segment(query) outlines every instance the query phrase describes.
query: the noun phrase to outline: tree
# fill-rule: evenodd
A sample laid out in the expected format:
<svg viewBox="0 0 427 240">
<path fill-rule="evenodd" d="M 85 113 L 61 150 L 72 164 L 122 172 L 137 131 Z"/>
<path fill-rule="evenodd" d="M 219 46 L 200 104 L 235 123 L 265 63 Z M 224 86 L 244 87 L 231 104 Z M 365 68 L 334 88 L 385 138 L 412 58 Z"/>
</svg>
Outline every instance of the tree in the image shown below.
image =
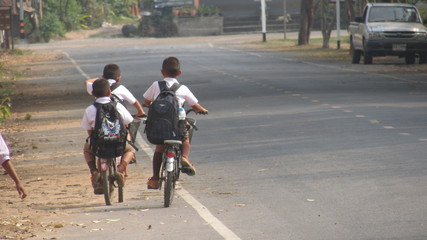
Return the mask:
<svg viewBox="0 0 427 240">
<path fill-rule="evenodd" d="M 314 14 L 314 0 L 301 0 L 300 15 L 300 26 L 298 38 L 298 45 L 308 45 L 309 43 L 311 28 L 313 20 Z"/>
<path fill-rule="evenodd" d="M 355 8 L 352 0 L 345 0 L 345 7 L 347 11 L 347 16 L 348 22 L 353 21 L 354 21 L 354 20 L 356 16 L 355 12 Z"/>
<path fill-rule="evenodd" d="M 323 43 L 322 48 L 329 48 L 329 43 L 332 30 L 332 29 L 335 25 L 336 17 L 335 8 L 328 6 L 329 0 L 320 0 L 319 5 L 320 9 L 321 21 L 321 30 L 323 39 Z"/>
</svg>

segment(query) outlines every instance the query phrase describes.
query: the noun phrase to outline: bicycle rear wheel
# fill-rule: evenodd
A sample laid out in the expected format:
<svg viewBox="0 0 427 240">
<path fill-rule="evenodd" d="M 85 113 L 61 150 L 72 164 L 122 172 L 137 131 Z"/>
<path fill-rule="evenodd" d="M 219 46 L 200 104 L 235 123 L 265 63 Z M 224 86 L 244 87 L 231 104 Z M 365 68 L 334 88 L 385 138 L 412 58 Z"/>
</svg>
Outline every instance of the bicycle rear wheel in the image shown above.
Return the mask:
<svg viewBox="0 0 427 240">
<path fill-rule="evenodd" d="M 164 196 L 164 207 L 169 207 L 171 204 L 173 200 L 174 195 L 175 185 L 174 173 L 172 172 L 167 172 L 166 170 L 165 177 Z"/>
<path fill-rule="evenodd" d="M 123 192 L 123 187 L 120 187 L 119 185 L 118 190 L 118 202 L 123 202 L 124 201 Z"/>
<path fill-rule="evenodd" d="M 106 205 L 111 205 L 111 198 L 114 186 L 111 180 L 112 170 L 110 166 L 106 170 L 102 170 L 102 178 L 104 194 L 104 197 Z"/>
</svg>

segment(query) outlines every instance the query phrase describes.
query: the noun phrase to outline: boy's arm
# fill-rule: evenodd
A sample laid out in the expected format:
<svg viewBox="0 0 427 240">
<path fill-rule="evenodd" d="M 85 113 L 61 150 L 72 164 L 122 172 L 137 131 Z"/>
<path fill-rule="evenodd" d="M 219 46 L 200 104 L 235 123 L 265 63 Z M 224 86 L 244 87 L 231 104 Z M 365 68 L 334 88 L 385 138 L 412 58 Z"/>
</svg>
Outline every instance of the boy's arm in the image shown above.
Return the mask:
<svg viewBox="0 0 427 240">
<path fill-rule="evenodd" d="M 150 107 L 152 103 L 153 102 L 149 100 L 144 98 L 144 106 L 149 107 Z"/>
<path fill-rule="evenodd" d="M 143 109 L 142 108 L 142 107 L 139 101 L 137 99 L 133 105 L 137 110 L 138 111 L 136 115 L 137 116 L 139 116 L 146 115 Z"/>
<path fill-rule="evenodd" d="M 10 160 L 6 160 L 2 165 L 3 167 L 15 183 L 16 184 L 16 188 L 21 199 L 24 199 L 27 195 L 26 191 L 25 190 L 22 186 L 19 178 L 15 170 L 15 169 Z"/>
<path fill-rule="evenodd" d="M 199 104 L 195 104 L 191 106 L 194 111 L 199 114 L 208 114 L 208 110 L 204 108 Z"/>
<path fill-rule="evenodd" d="M 99 78 L 92 78 L 94 79 L 89 79 L 85 81 L 85 85 L 86 87 L 88 83 L 92 83 L 98 79 Z"/>
</svg>

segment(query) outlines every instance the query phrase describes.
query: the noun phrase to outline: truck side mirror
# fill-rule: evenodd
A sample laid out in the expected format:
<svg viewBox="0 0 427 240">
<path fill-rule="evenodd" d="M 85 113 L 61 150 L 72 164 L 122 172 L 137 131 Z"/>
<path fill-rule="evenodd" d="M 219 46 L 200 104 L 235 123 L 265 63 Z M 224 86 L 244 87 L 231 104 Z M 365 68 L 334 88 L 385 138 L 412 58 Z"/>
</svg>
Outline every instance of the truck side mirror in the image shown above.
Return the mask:
<svg viewBox="0 0 427 240">
<path fill-rule="evenodd" d="M 363 17 L 357 16 L 359 17 L 355 17 L 355 22 L 362 23 L 363 23 Z"/>
<path fill-rule="evenodd" d="M 425 17 L 423 21 L 424 25 L 427 25 L 427 17 L 426 18 Z"/>
</svg>

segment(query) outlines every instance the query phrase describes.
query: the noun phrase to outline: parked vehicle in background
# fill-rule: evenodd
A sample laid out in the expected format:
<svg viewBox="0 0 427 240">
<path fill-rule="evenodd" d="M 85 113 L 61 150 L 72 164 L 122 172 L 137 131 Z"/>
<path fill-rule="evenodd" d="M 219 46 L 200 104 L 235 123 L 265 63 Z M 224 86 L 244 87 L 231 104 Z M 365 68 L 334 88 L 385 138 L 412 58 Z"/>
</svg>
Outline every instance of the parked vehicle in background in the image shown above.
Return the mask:
<svg viewBox="0 0 427 240">
<path fill-rule="evenodd" d="M 404 57 L 406 64 L 414 64 L 417 57 L 421 65 L 427 63 L 427 28 L 424 26 L 418 10 L 414 5 L 406 4 L 378 3 L 368 3 L 365 8 L 363 17 L 356 17 L 355 22 L 351 22 L 348 29 L 350 40 L 350 49 L 352 57 L 352 63 L 358 64 L 363 55 L 364 64 L 372 64 L 373 57 L 380 56 L 393 56 Z M 426 25 L 427 19 L 424 19 Z"/>
</svg>

